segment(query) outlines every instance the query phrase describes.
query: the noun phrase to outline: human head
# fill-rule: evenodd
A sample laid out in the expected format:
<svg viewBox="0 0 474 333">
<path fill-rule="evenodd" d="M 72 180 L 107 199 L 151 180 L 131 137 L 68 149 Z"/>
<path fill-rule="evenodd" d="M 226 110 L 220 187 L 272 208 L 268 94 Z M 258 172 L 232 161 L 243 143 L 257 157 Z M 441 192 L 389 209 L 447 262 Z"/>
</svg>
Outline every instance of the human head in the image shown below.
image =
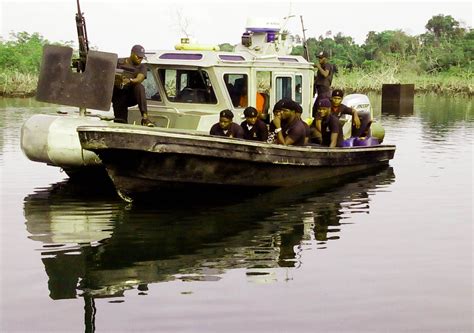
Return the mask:
<svg viewBox="0 0 474 333">
<path fill-rule="evenodd" d="M 318 57 L 320 63 L 322 63 L 326 62 L 328 57 L 328 53 L 325 51 L 319 51 L 321 52 L 317 53 L 317 57 Z"/>
<path fill-rule="evenodd" d="M 333 90 L 331 99 L 332 105 L 337 106 L 339 106 L 342 102 L 342 101 L 344 94 L 342 90 L 340 89 L 336 89 L 334 90 Z"/>
<path fill-rule="evenodd" d="M 247 123 L 253 125 L 256 123 L 258 114 L 257 110 L 253 107 L 250 106 L 250 107 L 245 108 L 244 113 L 244 115 L 246 118 Z"/>
<path fill-rule="evenodd" d="M 232 123 L 234 115 L 233 115 L 232 111 L 228 110 L 229 109 L 225 109 L 220 112 L 219 124 L 220 126 L 223 130 L 229 129 Z"/>
<path fill-rule="evenodd" d="M 299 110 L 300 106 L 298 103 L 288 98 L 281 99 L 283 100 L 278 101 L 275 107 L 276 107 L 278 103 L 278 106 L 281 110 L 282 119 L 291 120 L 292 120 L 292 118 L 296 116 L 296 111 Z"/>
<path fill-rule="evenodd" d="M 327 99 L 321 99 L 318 103 L 318 112 L 322 117 L 326 117 L 329 113 L 331 108 L 331 102 Z"/>
<path fill-rule="evenodd" d="M 140 64 L 145 56 L 145 50 L 143 47 L 143 46 L 137 44 L 132 47 L 130 55 L 130 58 L 133 64 L 137 65 Z"/>
</svg>

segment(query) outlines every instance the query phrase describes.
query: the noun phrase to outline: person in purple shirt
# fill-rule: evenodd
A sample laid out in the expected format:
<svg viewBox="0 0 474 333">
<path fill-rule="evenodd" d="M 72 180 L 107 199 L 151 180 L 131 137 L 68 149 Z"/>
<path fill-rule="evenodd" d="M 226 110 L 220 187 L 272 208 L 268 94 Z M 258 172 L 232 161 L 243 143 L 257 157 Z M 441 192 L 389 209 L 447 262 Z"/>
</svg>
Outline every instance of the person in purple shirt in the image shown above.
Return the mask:
<svg viewBox="0 0 474 333">
<path fill-rule="evenodd" d="M 244 111 L 244 115 L 247 119 L 240 124 L 242 128 L 244 133 L 244 139 L 249 140 L 258 141 L 262 141 L 266 142 L 268 139 L 268 129 L 266 125 L 263 121 L 258 118 L 258 112 L 256 108 L 249 106 Z"/>
<path fill-rule="evenodd" d="M 223 136 L 233 138 L 244 138 L 244 132 L 241 126 L 233 122 L 234 115 L 231 110 L 225 109 L 220 112 L 219 117 L 220 115 L 219 122 L 213 125 L 210 130 L 210 135 Z"/>
<path fill-rule="evenodd" d="M 277 103 L 280 103 L 279 108 L 282 110 L 281 117 L 276 117 L 272 120 L 276 128 L 274 132 L 276 133 L 276 141 L 278 144 L 289 145 L 301 146 L 305 145 L 306 131 L 305 127 L 300 119 L 296 116 L 296 111 L 300 107 L 298 103 L 290 99 L 285 99 Z"/>
<path fill-rule="evenodd" d="M 328 99 L 324 99 L 319 102 L 318 109 L 318 113 L 321 120 L 321 129 L 322 145 L 327 146 L 331 148 L 338 147 L 342 147 L 343 139 L 342 127 L 340 123 L 339 119 L 331 110 L 331 103 Z"/>
</svg>

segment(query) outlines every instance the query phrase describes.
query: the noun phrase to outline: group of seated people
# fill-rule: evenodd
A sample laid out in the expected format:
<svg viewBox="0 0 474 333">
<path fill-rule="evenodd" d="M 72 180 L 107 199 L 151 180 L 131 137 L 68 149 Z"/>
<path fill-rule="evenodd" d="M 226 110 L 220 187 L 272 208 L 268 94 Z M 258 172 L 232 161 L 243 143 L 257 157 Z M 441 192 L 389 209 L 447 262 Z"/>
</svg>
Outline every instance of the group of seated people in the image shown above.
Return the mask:
<svg viewBox="0 0 474 333">
<path fill-rule="evenodd" d="M 360 120 L 355 110 L 342 104 L 343 91 L 339 89 L 332 91 L 332 98 L 318 101 L 317 112 L 310 125 L 301 118 L 303 111 L 301 105 L 294 101 L 286 98 L 278 101 L 273 108 L 273 120 L 268 125 L 259 118 L 259 112 L 253 107 L 249 106 L 244 111 L 245 120 L 239 125 L 233 121 L 233 112 L 227 109 L 220 112 L 219 121 L 211 127 L 210 134 L 214 135 L 286 145 L 302 146 L 307 145 L 320 145 L 330 147 L 342 147 L 343 139 L 342 125 L 339 120 L 343 114 L 347 114 L 352 115 L 352 120 L 356 129 L 360 128 Z"/>
</svg>

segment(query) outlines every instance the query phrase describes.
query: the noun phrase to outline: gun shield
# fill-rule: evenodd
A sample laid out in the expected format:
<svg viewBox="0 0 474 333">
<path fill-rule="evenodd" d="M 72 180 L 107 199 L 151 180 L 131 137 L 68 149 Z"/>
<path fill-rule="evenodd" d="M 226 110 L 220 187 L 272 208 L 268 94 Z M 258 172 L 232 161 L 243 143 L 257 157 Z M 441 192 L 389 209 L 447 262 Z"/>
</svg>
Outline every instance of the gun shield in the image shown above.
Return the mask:
<svg viewBox="0 0 474 333">
<path fill-rule="evenodd" d="M 71 67 L 73 48 L 53 45 L 44 45 L 42 63 L 37 87 L 36 100 L 45 102 L 93 109 L 105 111 L 109 111 L 113 92 L 116 65 L 118 56 L 116 54 L 96 51 L 89 51 L 87 55 L 87 64 L 84 73 L 74 72 Z"/>
</svg>

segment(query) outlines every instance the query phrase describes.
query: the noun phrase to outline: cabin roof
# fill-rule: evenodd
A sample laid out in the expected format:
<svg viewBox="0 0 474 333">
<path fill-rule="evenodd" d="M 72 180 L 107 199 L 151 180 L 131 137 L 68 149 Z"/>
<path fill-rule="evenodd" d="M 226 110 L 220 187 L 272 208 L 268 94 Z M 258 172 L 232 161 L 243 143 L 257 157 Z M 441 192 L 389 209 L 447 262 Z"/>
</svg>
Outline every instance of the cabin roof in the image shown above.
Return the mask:
<svg viewBox="0 0 474 333">
<path fill-rule="evenodd" d="M 147 58 L 146 63 L 150 64 L 171 65 L 197 66 L 206 67 L 222 66 L 229 67 L 290 67 L 297 68 L 312 69 L 314 66 L 301 56 L 289 55 L 268 54 L 262 55 L 257 55 L 250 52 L 226 52 L 202 50 L 155 50 L 151 51 L 147 51 Z"/>
</svg>

